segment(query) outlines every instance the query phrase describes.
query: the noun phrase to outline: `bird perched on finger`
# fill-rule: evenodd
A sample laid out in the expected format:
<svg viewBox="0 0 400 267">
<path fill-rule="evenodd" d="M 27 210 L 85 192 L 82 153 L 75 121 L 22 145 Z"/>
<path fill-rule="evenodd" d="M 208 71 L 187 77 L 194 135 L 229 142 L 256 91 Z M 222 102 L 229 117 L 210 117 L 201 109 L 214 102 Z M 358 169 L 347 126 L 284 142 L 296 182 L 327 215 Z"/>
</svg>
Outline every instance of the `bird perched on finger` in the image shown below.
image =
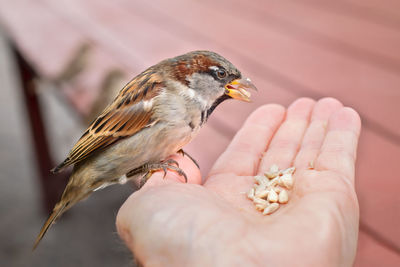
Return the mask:
<svg viewBox="0 0 400 267">
<path fill-rule="evenodd" d="M 243 78 L 240 71 L 230 62 L 216 53 L 208 51 L 195 51 L 173 58 L 167 59 L 149 68 L 131 80 L 118 94 L 112 102 L 91 124 L 69 153 L 68 157 L 52 171 L 56 173 L 73 164 L 72 174 L 59 202 L 55 206 L 51 214 L 43 226 L 35 242 L 34 249 L 51 225 L 63 213 L 79 201 L 89 196 L 92 192 L 112 184 L 125 182 L 129 179 L 140 177 L 144 180 L 148 179 L 153 172 L 161 170 L 165 171 L 170 170 L 175 171 L 186 179 L 186 175 L 173 160 L 164 160 L 178 152 L 184 153 L 182 147 L 193 139 L 216 107 L 223 101 L 230 98 L 250 102 L 250 94 L 247 89 L 257 89 L 248 78 Z"/>
</svg>

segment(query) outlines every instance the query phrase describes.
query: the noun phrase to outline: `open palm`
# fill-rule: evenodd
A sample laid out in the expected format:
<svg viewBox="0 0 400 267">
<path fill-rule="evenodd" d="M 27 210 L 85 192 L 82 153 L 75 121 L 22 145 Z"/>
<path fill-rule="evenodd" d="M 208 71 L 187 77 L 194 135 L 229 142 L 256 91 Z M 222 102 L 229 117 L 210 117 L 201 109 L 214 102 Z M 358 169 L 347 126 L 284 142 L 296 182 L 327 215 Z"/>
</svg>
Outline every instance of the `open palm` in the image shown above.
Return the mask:
<svg viewBox="0 0 400 267">
<path fill-rule="evenodd" d="M 155 173 L 143 188 L 133 194 L 122 206 L 117 217 L 117 227 L 120 234 L 140 262 L 147 266 L 350 266 L 354 259 L 357 241 L 359 212 L 354 186 L 354 167 L 357 143 L 360 130 L 360 118 L 353 109 L 343 107 L 341 103 L 330 97 L 316 102 L 309 99 L 298 99 L 286 110 L 280 106 L 271 104 L 261 107 L 251 115 L 226 150 L 217 161 L 203 184 L 198 169 L 187 157 L 174 156 L 190 180 L 187 185 L 174 173 L 169 171 L 165 180 L 162 173 Z M 245 197 L 254 182 L 253 176 L 266 172 L 273 163 L 282 168 L 296 166 L 295 185 L 291 193 L 289 202 L 272 215 L 265 216 L 256 210 L 252 202 Z M 309 168 L 310 164 L 314 165 L 313 169 Z"/>
</svg>

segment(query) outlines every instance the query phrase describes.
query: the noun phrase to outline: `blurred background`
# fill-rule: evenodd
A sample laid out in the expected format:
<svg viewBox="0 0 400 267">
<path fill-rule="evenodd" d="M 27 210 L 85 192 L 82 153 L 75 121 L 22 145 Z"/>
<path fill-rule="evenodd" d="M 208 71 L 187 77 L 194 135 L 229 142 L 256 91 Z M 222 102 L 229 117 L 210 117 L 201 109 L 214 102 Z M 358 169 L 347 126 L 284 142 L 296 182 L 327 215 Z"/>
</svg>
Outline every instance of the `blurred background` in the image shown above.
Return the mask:
<svg viewBox="0 0 400 267">
<path fill-rule="evenodd" d="M 110 187 L 98 192 L 69 211 L 48 233 L 36 251 L 32 254 L 31 247 L 37 234 L 64 185 L 68 174 L 50 176 L 49 170 L 63 159 L 89 123 L 113 97 L 124 84 L 141 71 L 163 59 L 194 50 L 212 50 L 226 57 L 254 81 L 259 90 L 252 104 L 226 102 L 218 108 L 200 134 L 186 149 L 200 164 L 204 176 L 248 115 L 259 106 L 266 103 L 278 103 L 286 106 L 298 97 L 310 97 L 316 99 L 326 96 L 336 97 L 346 105 L 354 108 L 362 115 L 363 127 L 358 156 L 356 184 L 361 212 L 359 243 L 355 266 L 400 266 L 400 178 L 396 169 L 400 156 L 400 2 L 395 0 L 303 0 L 291 1 L 197 0 L 143 1 L 121 0 L 110 1 L 104 0 L 0 0 L 0 257 L 1 266 L 133 266 L 132 256 L 116 235 L 114 220 L 119 207 L 134 189 L 130 185 Z"/>
</svg>

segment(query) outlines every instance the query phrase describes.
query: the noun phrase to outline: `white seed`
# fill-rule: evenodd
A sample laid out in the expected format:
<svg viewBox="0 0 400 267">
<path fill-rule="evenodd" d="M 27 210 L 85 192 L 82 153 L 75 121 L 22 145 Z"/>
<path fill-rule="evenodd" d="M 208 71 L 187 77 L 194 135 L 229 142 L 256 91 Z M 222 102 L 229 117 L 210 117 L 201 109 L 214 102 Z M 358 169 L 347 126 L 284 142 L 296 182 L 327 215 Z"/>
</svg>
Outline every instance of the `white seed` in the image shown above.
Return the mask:
<svg viewBox="0 0 400 267">
<path fill-rule="evenodd" d="M 247 195 L 248 198 L 252 200 L 254 199 L 255 193 L 255 189 L 253 188 L 251 188 Z"/>
<path fill-rule="evenodd" d="M 270 170 L 268 170 L 272 173 L 277 173 L 279 171 L 279 167 L 275 164 L 274 164 L 270 166 Z"/>
<path fill-rule="evenodd" d="M 270 190 L 272 191 L 269 191 L 267 199 L 270 202 L 277 202 L 278 200 L 278 195 L 274 190 Z"/>
<path fill-rule="evenodd" d="M 268 181 L 265 177 L 261 176 L 255 176 L 254 179 L 255 180 L 257 184 L 262 185 L 267 183 Z"/>
<path fill-rule="evenodd" d="M 267 206 L 266 202 L 265 204 L 256 204 L 255 206 L 257 210 L 263 211 Z"/>
<path fill-rule="evenodd" d="M 287 189 L 291 189 L 293 186 L 293 179 L 291 174 L 285 174 L 280 177 L 280 185 L 281 185 L 287 188 Z"/>
<path fill-rule="evenodd" d="M 281 187 L 274 187 L 273 190 L 277 193 L 279 194 L 281 191 L 282 190 Z"/>
<path fill-rule="evenodd" d="M 279 208 L 279 204 L 277 203 L 273 203 L 271 204 L 264 209 L 263 214 L 266 215 L 272 214 L 274 212 Z"/>
<path fill-rule="evenodd" d="M 274 212 L 279 208 L 280 204 L 284 204 L 288 203 L 289 199 L 289 189 L 293 188 L 294 182 L 293 175 L 296 171 L 295 167 L 290 167 L 283 170 L 279 170 L 279 168 L 276 164 L 272 164 L 267 172 L 263 175 L 259 175 L 254 177 L 254 185 L 252 189 L 247 193 L 247 198 L 252 199 L 256 209 L 262 211 L 264 215 L 272 214 Z M 313 161 L 309 164 L 313 169 Z"/>
<path fill-rule="evenodd" d="M 264 183 L 263 185 L 259 185 L 255 187 L 255 194 L 256 196 L 260 194 L 260 192 L 264 191 L 264 189 L 265 191 L 267 187 Z"/>
<path fill-rule="evenodd" d="M 279 169 L 277 165 L 276 164 L 272 164 L 268 172 L 265 173 L 265 175 L 268 179 L 272 179 L 279 175 Z"/>
<path fill-rule="evenodd" d="M 272 179 L 276 177 L 277 175 L 278 177 L 278 173 L 276 173 L 266 172 L 265 175 L 265 177 L 269 178 L 267 179 Z"/>
<path fill-rule="evenodd" d="M 268 202 L 266 200 L 259 198 L 255 197 L 253 200 L 253 203 L 257 205 L 268 205 Z"/>
<path fill-rule="evenodd" d="M 314 169 L 314 160 L 311 160 L 309 163 L 308 169 L 312 169 L 310 170 Z"/>
<path fill-rule="evenodd" d="M 265 189 L 260 191 L 259 191 L 256 196 L 258 198 L 263 198 L 267 197 L 267 196 L 269 192 L 269 190 Z"/>
<path fill-rule="evenodd" d="M 268 188 L 275 186 L 280 183 L 280 177 L 277 177 L 275 178 L 270 181 L 269 182 L 267 186 L 268 186 Z"/>
<path fill-rule="evenodd" d="M 289 198 L 288 193 L 287 191 L 283 189 L 279 194 L 278 202 L 282 204 L 283 204 L 287 203 Z"/>
</svg>

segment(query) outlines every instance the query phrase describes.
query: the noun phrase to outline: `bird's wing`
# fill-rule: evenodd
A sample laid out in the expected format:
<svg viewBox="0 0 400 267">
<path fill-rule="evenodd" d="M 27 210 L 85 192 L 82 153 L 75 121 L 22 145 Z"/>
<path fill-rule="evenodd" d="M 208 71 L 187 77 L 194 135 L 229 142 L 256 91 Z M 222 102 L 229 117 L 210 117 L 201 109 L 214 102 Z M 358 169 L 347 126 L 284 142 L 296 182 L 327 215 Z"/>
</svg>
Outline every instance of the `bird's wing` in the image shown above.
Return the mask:
<svg viewBox="0 0 400 267">
<path fill-rule="evenodd" d="M 135 78 L 122 89 L 114 100 L 88 128 L 72 149 L 66 159 L 62 163 L 52 170 L 55 173 L 60 171 L 69 165 L 77 163 L 88 157 L 94 153 L 114 143 L 123 138 L 131 136 L 138 132 L 142 129 L 156 123 L 151 119 L 152 113 L 152 98 L 157 95 L 163 87 L 160 76 L 154 73 L 150 69 Z"/>
</svg>

